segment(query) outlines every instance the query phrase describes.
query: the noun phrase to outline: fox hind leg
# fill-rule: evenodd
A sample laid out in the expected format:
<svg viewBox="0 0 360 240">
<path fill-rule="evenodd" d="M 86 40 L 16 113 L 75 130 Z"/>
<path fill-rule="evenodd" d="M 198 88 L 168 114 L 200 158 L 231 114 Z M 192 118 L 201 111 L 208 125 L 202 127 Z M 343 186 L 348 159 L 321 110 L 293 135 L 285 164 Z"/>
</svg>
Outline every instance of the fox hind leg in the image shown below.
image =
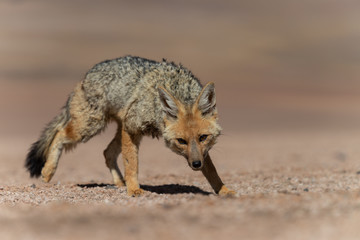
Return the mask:
<svg viewBox="0 0 360 240">
<path fill-rule="evenodd" d="M 113 139 L 108 146 L 104 151 L 105 161 L 106 159 L 106 164 L 110 171 L 112 175 L 113 179 L 115 185 L 119 187 L 125 186 L 125 182 L 117 163 L 117 159 L 121 151 L 122 124 L 120 120 L 117 121 L 118 125 L 118 128 L 114 138 Z"/>
<path fill-rule="evenodd" d="M 30 177 L 37 177 L 41 176 L 45 182 L 49 182 L 55 173 L 59 159 L 62 153 L 63 149 L 68 150 L 74 147 L 80 142 L 85 142 L 103 130 L 107 126 L 108 119 L 106 99 L 103 95 L 95 94 L 90 95 L 91 91 L 86 94 L 82 83 L 79 83 L 69 98 L 61 113 L 52 120 L 45 128 L 38 141 L 33 144 L 25 160 L 25 166 L 30 173 Z M 119 145 L 117 139 L 122 138 L 118 135 L 110 146 L 115 146 Z M 115 165 L 115 174 L 122 176 Z M 116 147 L 109 147 L 110 150 Z"/>
<path fill-rule="evenodd" d="M 81 135 L 77 134 L 77 130 L 74 126 L 74 120 L 70 120 L 66 125 L 58 130 L 53 139 L 47 151 L 47 156 L 46 161 L 41 171 L 42 180 L 45 182 L 49 182 L 54 175 L 58 165 L 59 159 L 61 156 L 63 149 L 68 150 L 76 146 L 76 145 L 81 139 Z"/>
<path fill-rule="evenodd" d="M 66 138 L 66 134 L 64 129 L 58 131 L 55 136 L 48 150 L 46 162 L 45 162 L 44 166 L 41 171 L 42 180 L 45 182 L 49 182 L 52 178 L 54 175 L 58 165 L 59 159 L 62 153 L 64 146 L 64 145 L 67 141 Z"/>
</svg>

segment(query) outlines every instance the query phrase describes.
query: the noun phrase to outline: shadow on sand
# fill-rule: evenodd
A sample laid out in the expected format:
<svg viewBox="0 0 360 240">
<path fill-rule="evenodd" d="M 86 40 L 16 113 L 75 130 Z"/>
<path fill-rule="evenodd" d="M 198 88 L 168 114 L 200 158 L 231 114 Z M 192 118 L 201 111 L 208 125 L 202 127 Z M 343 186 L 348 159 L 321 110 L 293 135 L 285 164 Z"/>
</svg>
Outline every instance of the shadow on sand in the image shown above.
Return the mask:
<svg viewBox="0 0 360 240">
<path fill-rule="evenodd" d="M 142 185 L 140 186 L 143 190 L 159 194 L 180 194 L 189 193 L 205 195 L 209 195 L 212 193 L 205 191 L 204 191 L 199 188 L 195 186 L 184 185 L 176 184 L 167 184 L 165 185 L 154 185 L 156 186 L 148 185 Z M 114 189 L 118 188 L 113 184 L 97 183 L 89 183 L 87 184 L 77 184 L 78 187 L 85 188 L 95 188 L 97 187 L 109 189 Z"/>
</svg>

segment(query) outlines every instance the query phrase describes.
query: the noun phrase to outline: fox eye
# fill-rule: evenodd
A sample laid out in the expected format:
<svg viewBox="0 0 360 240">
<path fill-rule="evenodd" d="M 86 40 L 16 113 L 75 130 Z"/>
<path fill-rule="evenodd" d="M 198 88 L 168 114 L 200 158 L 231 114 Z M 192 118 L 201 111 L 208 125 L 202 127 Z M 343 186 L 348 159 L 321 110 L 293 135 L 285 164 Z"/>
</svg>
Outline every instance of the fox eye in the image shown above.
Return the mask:
<svg viewBox="0 0 360 240">
<path fill-rule="evenodd" d="M 209 136 L 204 134 L 199 137 L 199 142 L 201 142 L 205 141 L 207 138 Z"/>
<path fill-rule="evenodd" d="M 182 145 L 186 145 L 187 143 L 187 141 L 181 138 L 177 138 L 178 143 Z"/>
</svg>

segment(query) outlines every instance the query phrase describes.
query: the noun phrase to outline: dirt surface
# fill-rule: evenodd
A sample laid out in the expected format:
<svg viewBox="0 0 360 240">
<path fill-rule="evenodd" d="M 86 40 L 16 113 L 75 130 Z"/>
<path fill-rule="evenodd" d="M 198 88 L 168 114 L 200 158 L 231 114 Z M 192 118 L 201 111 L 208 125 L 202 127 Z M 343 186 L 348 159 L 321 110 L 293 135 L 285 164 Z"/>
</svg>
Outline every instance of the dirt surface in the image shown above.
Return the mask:
<svg viewBox="0 0 360 240">
<path fill-rule="evenodd" d="M 360 111 L 358 105 L 360 101 L 359 32 L 359 5 L 354 1 L 286 1 L 202 1 L 110 1 L 55 1 L 0 1 L 0 239 L 205 239 L 314 239 L 319 240 L 360 239 Z M 46 123 L 56 115 L 75 85 L 92 65 L 105 59 L 126 55 L 131 54 L 158 60 L 164 57 L 189 67 L 203 82 L 214 81 L 216 85 L 217 101 L 223 133 L 211 154 L 220 176 L 227 185 L 239 194 L 233 198 L 222 198 L 215 195 L 201 173 L 192 171 L 183 159 L 168 150 L 161 140 L 145 138 L 140 147 L 140 168 L 139 181 L 146 194 L 138 198 L 128 197 L 124 188 L 113 187 L 102 153 L 115 132 L 115 126 L 111 124 L 105 132 L 61 157 L 58 169 L 52 181 L 46 184 L 36 179 L 31 179 L 23 166 L 27 151 Z"/>
</svg>

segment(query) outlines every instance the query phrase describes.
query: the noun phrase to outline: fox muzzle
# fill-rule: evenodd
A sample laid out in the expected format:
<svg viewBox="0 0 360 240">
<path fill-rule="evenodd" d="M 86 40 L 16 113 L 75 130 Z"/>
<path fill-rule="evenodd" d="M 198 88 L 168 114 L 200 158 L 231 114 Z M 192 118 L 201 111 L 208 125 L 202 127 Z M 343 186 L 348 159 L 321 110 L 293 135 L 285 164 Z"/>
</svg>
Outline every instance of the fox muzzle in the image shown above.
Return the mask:
<svg viewBox="0 0 360 240">
<path fill-rule="evenodd" d="M 201 170 L 201 169 L 203 165 L 203 155 L 202 157 L 201 151 L 198 147 L 197 143 L 194 141 L 192 143 L 191 141 L 190 152 L 188 159 L 188 160 L 190 167 L 194 170 Z"/>
</svg>

